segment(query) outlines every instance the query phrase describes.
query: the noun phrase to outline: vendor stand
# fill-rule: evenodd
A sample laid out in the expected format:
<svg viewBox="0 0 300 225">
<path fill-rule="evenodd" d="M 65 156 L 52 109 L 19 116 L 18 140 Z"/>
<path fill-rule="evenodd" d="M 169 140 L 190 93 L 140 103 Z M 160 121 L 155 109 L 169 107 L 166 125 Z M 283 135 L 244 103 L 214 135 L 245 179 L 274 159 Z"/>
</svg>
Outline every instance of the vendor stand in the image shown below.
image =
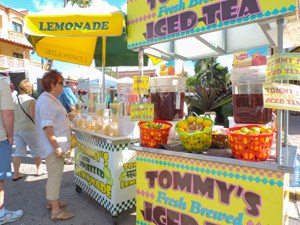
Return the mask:
<svg viewBox="0 0 300 225">
<path fill-rule="evenodd" d="M 213 155 L 215 149 L 209 149 L 206 154 L 195 154 L 182 151 L 177 151 L 172 147 L 164 149 L 142 147 L 138 145 L 132 146 L 137 152 L 137 187 L 136 191 L 137 209 L 137 217 L 136 224 L 170 224 L 193 225 L 245 224 L 249 225 L 266 224 L 288 224 L 287 211 L 288 195 L 286 190 L 289 184 L 289 175 L 294 169 L 297 148 L 288 146 L 282 148 L 281 139 L 277 139 L 275 155 L 269 161 L 253 162 L 234 159 L 230 155 Z M 277 42 L 279 54 L 282 52 L 282 30 L 284 22 L 295 21 L 296 0 L 281 1 L 277 0 L 257 1 L 216 1 L 212 3 L 207 1 L 146 1 L 138 0 L 128 2 L 128 47 L 149 54 L 168 60 L 178 59 L 185 60 L 190 60 L 228 54 L 238 51 L 260 47 L 275 47 Z M 278 109 L 278 131 L 277 136 L 281 138 L 282 112 Z M 278 36 L 276 41 L 267 32 L 278 25 Z"/>
<path fill-rule="evenodd" d="M 136 172 L 136 152 L 130 149 L 128 146 L 139 141 L 139 138 L 125 137 L 110 137 L 102 134 L 96 133 L 73 127 L 78 143 L 75 158 L 75 174 L 74 181 L 76 185 L 76 191 L 80 192 L 83 190 L 93 198 L 111 213 L 116 224 L 118 214 L 135 206 L 135 194 Z"/>
</svg>

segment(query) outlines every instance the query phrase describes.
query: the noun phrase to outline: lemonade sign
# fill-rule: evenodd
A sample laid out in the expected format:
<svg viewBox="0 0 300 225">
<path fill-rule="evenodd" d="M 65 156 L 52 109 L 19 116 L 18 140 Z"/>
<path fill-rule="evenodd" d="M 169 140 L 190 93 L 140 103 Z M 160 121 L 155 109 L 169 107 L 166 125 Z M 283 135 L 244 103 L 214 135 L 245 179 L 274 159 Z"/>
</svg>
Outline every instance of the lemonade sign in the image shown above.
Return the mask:
<svg viewBox="0 0 300 225">
<path fill-rule="evenodd" d="M 131 110 L 130 117 L 131 121 L 153 121 L 154 119 L 154 104 L 140 104 L 142 105 L 136 104 L 132 104 L 131 106 Z"/>
</svg>

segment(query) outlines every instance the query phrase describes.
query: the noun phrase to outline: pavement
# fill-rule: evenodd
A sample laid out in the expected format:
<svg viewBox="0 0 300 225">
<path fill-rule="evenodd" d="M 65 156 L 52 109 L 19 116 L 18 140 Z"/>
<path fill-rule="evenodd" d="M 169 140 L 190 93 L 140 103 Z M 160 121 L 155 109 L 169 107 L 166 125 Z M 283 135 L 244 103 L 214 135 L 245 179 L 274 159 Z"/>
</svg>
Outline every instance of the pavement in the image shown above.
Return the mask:
<svg viewBox="0 0 300 225">
<path fill-rule="evenodd" d="M 27 176 L 19 181 L 6 181 L 6 207 L 12 210 L 22 209 L 25 212 L 22 218 L 9 224 L 16 225 L 51 225 L 55 224 L 66 225 L 94 225 L 98 224 L 105 225 L 113 225 L 113 220 L 112 215 L 89 195 L 84 192 L 78 193 L 75 190 L 75 186 L 73 181 L 74 175 L 74 165 L 66 165 L 64 171 L 64 176 L 61 191 L 61 198 L 70 204 L 65 209 L 75 214 L 75 216 L 72 220 L 53 222 L 50 219 L 50 212 L 46 209 L 45 190 L 45 186 L 47 175 L 36 177 L 35 174 L 35 168 L 34 161 L 29 155 L 22 161 L 21 170 Z M 300 187 L 289 188 L 290 197 L 290 201 L 288 205 L 289 223 L 291 225 L 300 225 Z M 290 145 L 298 146 L 298 150 L 300 151 L 300 115 L 291 115 L 289 122 L 289 141 Z M 135 208 L 131 209 L 123 212 L 118 217 L 118 225 L 135 225 Z M 45 164 L 42 164 L 43 168 L 46 169 Z"/>
</svg>

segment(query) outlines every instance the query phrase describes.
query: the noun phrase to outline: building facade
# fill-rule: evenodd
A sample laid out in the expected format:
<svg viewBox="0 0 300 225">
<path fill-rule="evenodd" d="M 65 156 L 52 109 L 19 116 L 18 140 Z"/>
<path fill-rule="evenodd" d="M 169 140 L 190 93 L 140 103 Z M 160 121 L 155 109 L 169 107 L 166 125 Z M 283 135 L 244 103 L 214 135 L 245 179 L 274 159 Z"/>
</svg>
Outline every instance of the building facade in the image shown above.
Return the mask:
<svg viewBox="0 0 300 225">
<path fill-rule="evenodd" d="M 24 18 L 28 11 L 18 11 L 14 9 L 1 4 L 0 5 L 0 70 L 7 70 L 19 68 L 25 68 L 31 66 L 41 67 L 41 63 L 31 61 L 31 54 L 33 47 L 29 43 L 25 37 L 24 32 Z"/>
</svg>

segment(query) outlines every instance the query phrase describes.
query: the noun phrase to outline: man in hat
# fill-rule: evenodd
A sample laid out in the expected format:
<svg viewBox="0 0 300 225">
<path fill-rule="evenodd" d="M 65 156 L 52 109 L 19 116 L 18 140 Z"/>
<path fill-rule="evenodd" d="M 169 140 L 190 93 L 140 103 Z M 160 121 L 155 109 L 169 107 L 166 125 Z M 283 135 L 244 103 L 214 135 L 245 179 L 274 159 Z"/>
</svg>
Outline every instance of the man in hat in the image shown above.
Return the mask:
<svg viewBox="0 0 300 225">
<path fill-rule="evenodd" d="M 66 85 L 63 89 L 62 93 L 57 97 L 65 108 L 68 114 L 69 113 L 73 111 L 75 112 L 76 108 L 75 106 L 78 101 L 74 93 L 77 88 L 78 84 L 78 79 L 75 77 L 71 75 L 66 79 Z"/>
<path fill-rule="evenodd" d="M 63 89 L 62 93 L 57 97 L 65 108 L 68 114 L 70 119 L 72 120 L 75 114 L 72 116 L 71 112 L 75 112 L 76 110 L 76 104 L 78 101 L 78 100 L 74 94 L 77 88 L 78 84 L 78 79 L 75 77 L 71 75 L 70 74 L 66 80 L 66 85 Z M 70 156 L 69 158 L 65 158 L 65 164 L 72 164 L 74 163 L 72 158 L 74 157 L 74 149 L 71 149 L 69 154 Z"/>
</svg>

